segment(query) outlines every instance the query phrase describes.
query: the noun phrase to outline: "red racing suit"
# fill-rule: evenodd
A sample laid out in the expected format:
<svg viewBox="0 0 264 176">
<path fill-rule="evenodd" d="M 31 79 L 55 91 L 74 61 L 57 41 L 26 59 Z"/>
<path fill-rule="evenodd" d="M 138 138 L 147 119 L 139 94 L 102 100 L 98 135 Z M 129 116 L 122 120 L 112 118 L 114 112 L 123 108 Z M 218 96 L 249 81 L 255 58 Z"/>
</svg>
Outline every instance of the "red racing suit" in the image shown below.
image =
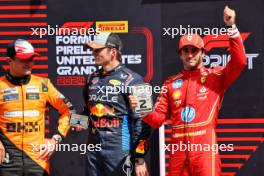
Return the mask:
<svg viewBox="0 0 264 176">
<path fill-rule="evenodd" d="M 216 122 L 224 94 L 227 89 L 238 77 L 246 64 L 246 58 L 243 43 L 238 31 L 237 34 L 229 39 L 231 59 L 225 67 L 219 67 L 207 68 L 203 67 L 192 71 L 183 70 L 178 74 L 169 78 L 165 81 L 163 86 L 167 86 L 167 91 L 159 96 L 155 105 L 154 111 L 145 117 L 144 121 L 154 128 L 159 128 L 168 116 L 172 123 L 172 133 L 170 149 L 171 153 L 170 169 L 169 174 L 171 176 L 184 176 L 188 175 L 195 176 L 220 176 L 220 160 L 217 153 L 213 150 L 213 146 L 217 145 L 215 129 L 216 127 Z M 185 144 L 185 148 L 184 146 L 180 149 L 181 144 Z"/>
</svg>

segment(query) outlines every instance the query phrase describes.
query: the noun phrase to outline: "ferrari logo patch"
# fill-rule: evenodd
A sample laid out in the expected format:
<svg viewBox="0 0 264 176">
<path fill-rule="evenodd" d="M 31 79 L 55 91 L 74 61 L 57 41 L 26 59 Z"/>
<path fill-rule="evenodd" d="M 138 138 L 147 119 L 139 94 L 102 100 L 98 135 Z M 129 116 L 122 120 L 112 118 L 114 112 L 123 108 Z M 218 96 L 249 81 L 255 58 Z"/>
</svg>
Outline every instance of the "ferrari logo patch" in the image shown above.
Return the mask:
<svg viewBox="0 0 264 176">
<path fill-rule="evenodd" d="M 206 76 L 202 76 L 201 79 L 201 83 L 205 83 L 206 81 Z"/>
</svg>

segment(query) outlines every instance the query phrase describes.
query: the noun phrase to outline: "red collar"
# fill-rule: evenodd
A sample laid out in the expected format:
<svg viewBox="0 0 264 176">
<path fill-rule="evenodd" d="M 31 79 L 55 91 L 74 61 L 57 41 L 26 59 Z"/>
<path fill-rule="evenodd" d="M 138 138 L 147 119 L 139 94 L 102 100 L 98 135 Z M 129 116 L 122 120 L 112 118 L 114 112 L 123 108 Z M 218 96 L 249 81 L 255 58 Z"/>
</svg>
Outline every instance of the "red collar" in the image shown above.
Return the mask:
<svg viewBox="0 0 264 176">
<path fill-rule="evenodd" d="M 206 68 L 203 66 L 199 69 L 191 70 L 187 70 L 183 69 L 181 72 L 182 74 L 192 76 L 197 75 L 201 75 L 204 71 L 205 73 Z"/>
</svg>

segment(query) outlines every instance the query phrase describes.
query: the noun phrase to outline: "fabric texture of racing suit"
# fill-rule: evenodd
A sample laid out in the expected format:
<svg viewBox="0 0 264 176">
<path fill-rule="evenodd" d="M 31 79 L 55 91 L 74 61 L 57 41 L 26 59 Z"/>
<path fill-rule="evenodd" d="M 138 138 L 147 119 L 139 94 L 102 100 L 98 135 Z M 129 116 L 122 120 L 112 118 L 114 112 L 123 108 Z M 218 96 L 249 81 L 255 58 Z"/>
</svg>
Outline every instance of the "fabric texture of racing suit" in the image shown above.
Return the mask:
<svg viewBox="0 0 264 176">
<path fill-rule="evenodd" d="M 102 70 L 99 70 L 90 75 L 87 80 L 83 91 L 84 95 L 84 100 L 86 104 L 86 113 L 90 119 L 88 142 L 88 144 L 94 144 L 102 150 L 88 151 L 87 156 L 88 162 L 87 171 L 89 176 L 121 176 L 126 175 L 128 176 L 133 175 L 134 165 L 134 158 L 143 158 L 147 151 L 147 142 L 146 140 L 150 131 L 150 127 L 143 122 L 141 117 L 132 112 L 129 105 L 128 100 L 129 91 L 118 91 L 117 87 L 122 88 L 120 87 L 126 88 L 138 84 L 143 83 L 142 77 L 124 66 L 119 64 L 116 68 L 105 74 L 102 73 Z M 112 90 L 107 95 L 106 89 Z"/>
<path fill-rule="evenodd" d="M 72 105 L 52 84 L 48 78 L 44 78 L 32 75 L 21 78 L 14 78 L 8 73 L 0 78 L 0 139 L 4 146 L 6 151 L 6 161 L 0 165 L 0 175 L 7 176 L 21 176 L 28 175 L 40 176 L 49 174 L 49 163 L 48 159 L 42 160 L 38 158 L 40 152 L 33 151 L 34 147 L 44 143 L 45 133 L 45 111 L 48 104 L 49 104 L 60 112 L 58 131 L 57 134 L 59 134 L 63 137 L 65 137 L 69 128 L 70 109 L 74 109 Z"/>
<path fill-rule="evenodd" d="M 172 124 L 172 133 L 170 149 L 171 155 L 169 175 L 172 176 L 220 176 L 221 164 L 218 156 L 212 149 L 208 150 L 208 145 L 217 144 L 215 130 L 218 113 L 222 102 L 223 96 L 228 87 L 237 79 L 246 64 L 246 58 L 243 43 L 237 28 L 232 31 L 233 32 L 229 37 L 229 43 L 230 47 L 231 59 L 225 67 L 218 66 L 211 68 L 207 68 L 203 67 L 192 71 L 183 70 L 178 74 L 169 78 L 165 81 L 163 86 L 167 87 L 167 93 L 161 93 L 156 102 L 153 112 L 147 115 L 144 119 L 144 121 L 154 128 L 159 128 L 168 116 Z M 180 144 L 189 144 L 189 149 L 184 150 L 183 146 L 181 151 L 177 146 L 180 147 Z M 191 147 L 191 144 L 201 144 L 202 149 Z"/>
</svg>

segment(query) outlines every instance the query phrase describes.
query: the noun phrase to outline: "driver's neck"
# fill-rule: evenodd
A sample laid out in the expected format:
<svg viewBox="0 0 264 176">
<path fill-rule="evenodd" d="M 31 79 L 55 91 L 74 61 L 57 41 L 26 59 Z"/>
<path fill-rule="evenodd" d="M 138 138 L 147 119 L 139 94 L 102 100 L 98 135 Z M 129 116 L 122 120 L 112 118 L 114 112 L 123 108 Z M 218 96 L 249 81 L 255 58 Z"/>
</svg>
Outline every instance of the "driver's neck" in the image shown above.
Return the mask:
<svg viewBox="0 0 264 176">
<path fill-rule="evenodd" d="M 120 63 L 118 60 L 114 60 L 112 61 L 107 64 L 103 66 L 102 67 L 104 73 L 106 73 L 116 68 Z"/>
<path fill-rule="evenodd" d="M 198 66 L 193 67 L 189 67 L 184 65 L 184 70 L 191 71 L 195 70 L 200 69 L 203 67 L 203 63 L 202 62 L 197 65 Z"/>
<path fill-rule="evenodd" d="M 9 72 L 9 74 L 13 77 L 18 78 L 22 78 L 27 76 L 28 75 L 23 75 L 17 74 L 14 70 L 10 69 Z"/>
</svg>

